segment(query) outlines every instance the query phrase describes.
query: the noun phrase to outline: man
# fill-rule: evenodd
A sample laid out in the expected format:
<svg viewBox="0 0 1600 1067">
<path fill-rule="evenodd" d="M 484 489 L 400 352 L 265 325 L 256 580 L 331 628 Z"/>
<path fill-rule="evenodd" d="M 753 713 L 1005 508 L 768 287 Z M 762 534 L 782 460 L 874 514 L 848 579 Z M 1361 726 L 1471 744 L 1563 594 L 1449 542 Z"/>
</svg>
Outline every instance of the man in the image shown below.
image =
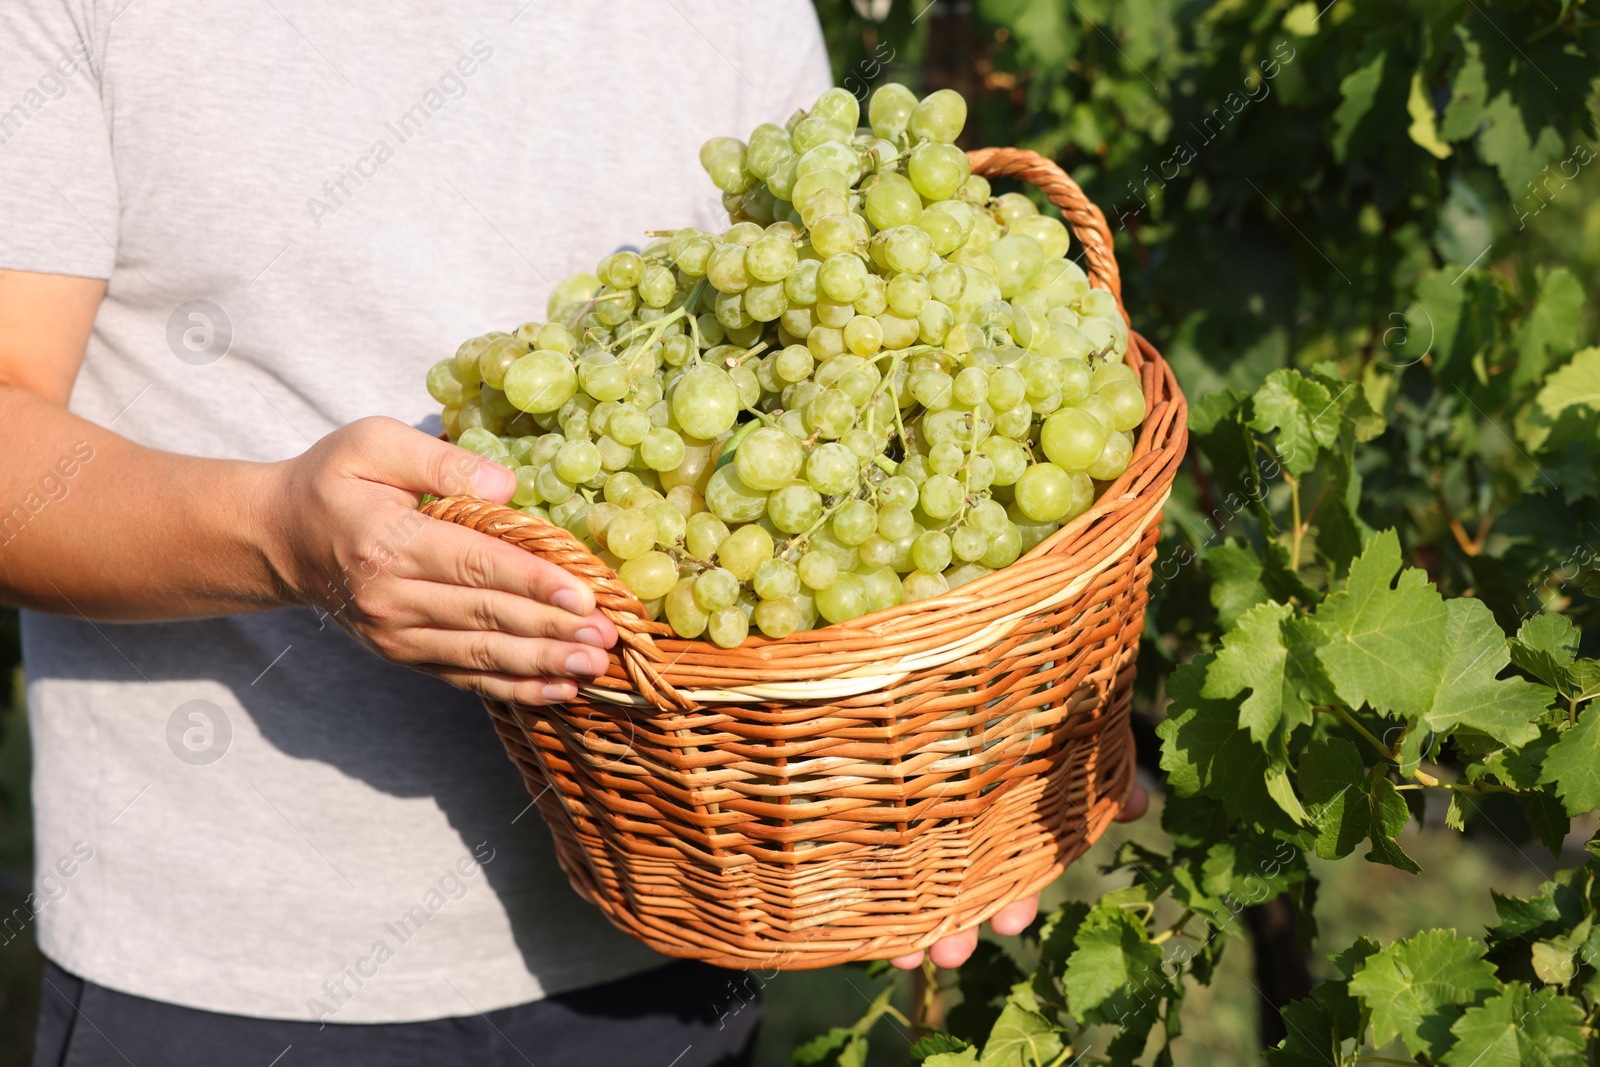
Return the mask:
<svg viewBox="0 0 1600 1067">
<path fill-rule="evenodd" d="M 654 227 L 714 223 L 719 199 L 695 162 L 702 141 L 783 119 L 830 84 L 815 14 L 800 0 L 741 6 L 679 0 L 606 6 L 406 0 L 377 7 L 271 0 L 190 6 L 167 0 L 14 0 L 0 9 L 0 577 L 0 598 L 24 608 L 25 665 L 35 756 L 38 940 L 48 960 L 36 1063 L 171 1065 L 742 1063 L 749 1054 L 757 1013 L 730 1012 L 722 973 L 661 958 L 612 928 L 572 892 L 474 693 L 535 704 L 569 698 L 616 638 L 582 583 L 514 548 L 413 512 L 421 493 L 510 497 L 511 473 L 422 432 L 435 408 L 422 388 L 425 369 L 467 337 L 537 317 L 554 282 Z M 971 952 L 971 931 L 934 948 L 946 966 Z M 1013 931 L 1033 914 L 1026 902 L 996 921 Z"/>
</svg>

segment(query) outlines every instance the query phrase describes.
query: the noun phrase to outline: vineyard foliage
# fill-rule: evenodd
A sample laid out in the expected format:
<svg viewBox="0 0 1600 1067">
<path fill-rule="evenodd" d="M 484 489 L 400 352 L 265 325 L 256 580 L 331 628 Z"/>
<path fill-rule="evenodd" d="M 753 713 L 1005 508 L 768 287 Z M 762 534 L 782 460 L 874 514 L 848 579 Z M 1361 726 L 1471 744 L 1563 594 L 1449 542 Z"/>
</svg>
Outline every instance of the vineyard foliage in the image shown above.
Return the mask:
<svg viewBox="0 0 1600 1067">
<path fill-rule="evenodd" d="M 1281 897 L 1333 977 L 1282 1010 L 1287 1039 L 1264 1054 L 1277 1067 L 1367 1063 L 1382 1046 L 1447 1067 L 1595 1063 L 1600 1047 L 1600 840 L 1583 847 L 1600 793 L 1600 350 L 1594 294 L 1600 288 L 1599 9 L 1581 0 L 1239 2 L 1235 0 L 978 0 L 974 5 L 818 0 L 840 84 L 860 93 L 891 77 L 923 90 L 955 86 L 975 101 L 966 142 L 1030 147 L 1060 161 L 1109 215 L 1133 324 L 1170 358 L 1191 401 L 1192 452 L 1169 504 L 1139 667 L 1139 711 L 1156 725 L 1170 852 L 1125 844 L 1113 864 L 1133 876 L 1128 888 L 1056 909 L 1029 930 L 1031 973 L 988 941 L 954 979 L 960 1003 L 924 1030 L 911 1055 L 929 1066 L 1171 1062 L 1186 992 L 1209 980 L 1244 907 Z M 1498 924 L 1485 931 L 1432 928 L 1387 944 L 1316 942 L 1315 881 L 1306 857 L 1391 865 L 1427 880 L 1400 840 L 1418 820 L 1551 849 L 1566 865 L 1530 899 L 1494 894 Z M 795 1051 L 796 1063 L 864 1063 L 874 1021 L 892 1008 L 886 994 L 859 1024 L 839 1027 Z"/>
</svg>

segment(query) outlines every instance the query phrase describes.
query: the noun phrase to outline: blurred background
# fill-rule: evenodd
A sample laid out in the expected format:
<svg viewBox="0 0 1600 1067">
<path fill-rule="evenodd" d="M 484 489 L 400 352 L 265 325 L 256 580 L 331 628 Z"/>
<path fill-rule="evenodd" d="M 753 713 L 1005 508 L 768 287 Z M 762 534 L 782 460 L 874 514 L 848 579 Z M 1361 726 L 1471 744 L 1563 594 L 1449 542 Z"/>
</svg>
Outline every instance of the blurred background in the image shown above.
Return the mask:
<svg viewBox="0 0 1600 1067">
<path fill-rule="evenodd" d="M 961 91 L 973 105 L 962 147 L 1015 144 L 1056 159 L 1108 214 L 1134 325 L 1168 357 L 1189 396 L 1257 386 L 1273 369 L 1333 359 L 1347 376 L 1376 375 L 1393 383 L 1389 437 L 1373 448 L 1365 499 L 1383 524 L 1401 524 L 1410 555 L 1449 595 L 1479 595 L 1506 624 L 1543 603 L 1593 622 L 1597 601 L 1560 569 L 1595 517 L 1594 472 L 1555 470 L 1567 496 L 1539 493 L 1483 423 L 1507 426 L 1546 368 L 1595 335 L 1594 293 L 1600 290 L 1600 180 L 1593 137 L 1600 19 L 1580 1 L 1428 2 L 1239 0 L 816 0 L 839 84 L 861 96 L 886 80 Z M 1493 913 L 1488 888 L 1525 893 L 1558 864 L 1519 808 L 1484 804 L 1460 834 L 1425 816 L 1402 842 L 1427 872 L 1422 881 L 1384 866 L 1316 862 L 1321 942 L 1334 950 L 1363 933 L 1385 939 L 1444 922 L 1475 934 Z M 1190 997 L 1178 1062 L 1197 1065 L 1254 1063 L 1275 1022 L 1246 984 L 1277 1000 L 1274 984 L 1327 969 L 1268 907 L 1243 917 L 1212 987 Z M 9 707 L 0 713 L 0 917 L 21 906 L 31 878 L 28 747 L 15 614 L 0 611 L 0 676 L 11 680 Z M 879 985 L 856 968 L 780 976 L 769 984 L 761 1063 L 781 1065 L 804 1038 L 857 1019 Z M 1203 567 L 1186 567 L 1151 604 L 1141 674 L 1141 758 L 1152 786 L 1160 678 L 1215 630 Z M 29 931 L 0 943 L 0 1067 L 28 1063 L 40 960 Z M 1094 897 L 1113 884 L 1097 873 L 1121 839 L 1167 846 L 1155 818 L 1114 830 L 1047 895 Z M 1214 509 L 1199 478 L 1181 483 L 1169 507 L 1166 552 L 1186 544 L 1203 557 Z M 873 1063 L 902 1063 L 909 1042 L 887 1021 L 874 1034 Z M 1567 862 L 1596 826 L 1581 820 L 1563 846 Z"/>
</svg>

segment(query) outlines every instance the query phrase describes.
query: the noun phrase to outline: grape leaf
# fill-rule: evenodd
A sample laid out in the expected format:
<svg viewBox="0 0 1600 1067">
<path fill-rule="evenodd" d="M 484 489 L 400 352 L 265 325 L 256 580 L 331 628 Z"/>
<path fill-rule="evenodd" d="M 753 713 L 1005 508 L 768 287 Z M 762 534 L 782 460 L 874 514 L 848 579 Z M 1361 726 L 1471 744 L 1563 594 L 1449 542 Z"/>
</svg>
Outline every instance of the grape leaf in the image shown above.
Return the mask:
<svg viewBox="0 0 1600 1067">
<path fill-rule="evenodd" d="M 1483 117 L 1486 122 L 1479 139 L 1479 152 L 1483 159 L 1495 167 L 1508 194 L 1514 199 L 1523 195 L 1530 181 L 1547 166 L 1558 158 L 1564 149 L 1561 136 L 1553 126 L 1543 126 L 1535 137 L 1530 136 L 1523 113 L 1508 90 L 1497 95 L 1484 107 Z"/>
<path fill-rule="evenodd" d="M 1600 704 L 1591 703 L 1580 714 L 1576 725 L 1562 733 L 1546 756 L 1539 783 L 1553 786 L 1569 815 L 1577 815 L 1600 807 Z"/>
<path fill-rule="evenodd" d="M 1388 51 L 1379 52 L 1341 80 L 1339 88 L 1342 99 L 1333 116 L 1334 130 L 1331 143 L 1336 160 L 1344 162 L 1350 154 L 1351 143 L 1379 97 Z"/>
<path fill-rule="evenodd" d="M 1510 652 L 1507 640 L 1488 607 L 1476 599 L 1458 598 L 1447 601 L 1443 673 L 1431 706 L 1422 718 L 1425 725 L 1443 735 L 1461 724 L 1477 729 L 1506 745 L 1517 748 L 1539 737 L 1538 719 L 1550 707 L 1554 694 L 1547 688 L 1519 678 L 1501 679 L 1497 677 L 1510 663 Z"/>
<path fill-rule="evenodd" d="M 968 1046 L 960 1051 L 935 1053 L 920 1062 L 924 1063 L 927 1067 L 975 1067 L 979 1063 L 978 1052 L 975 1048 Z"/>
<path fill-rule="evenodd" d="M 1440 137 L 1447 141 L 1460 141 L 1472 137 L 1478 130 L 1489 95 L 1484 64 L 1476 47 L 1470 47 L 1451 85 L 1451 98 L 1444 111 L 1439 131 Z"/>
<path fill-rule="evenodd" d="M 1063 1049 L 1057 1028 L 1045 1017 L 1013 1002 L 1006 1004 L 984 1044 L 979 1063 L 984 1067 L 1033 1067 L 1050 1063 Z"/>
<path fill-rule="evenodd" d="M 1253 397 L 1254 417 L 1248 425 L 1261 432 L 1278 431 L 1277 451 L 1285 470 L 1298 477 L 1314 466 L 1319 450 L 1333 447 L 1339 436 L 1342 393 L 1337 397 L 1321 384 L 1296 370 L 1282 369 L 1272 373 Z M 1345 390 L 1354 388 L 1353 383 L 1346 383 Z"/>
<path fill-rule="evenodd" d="M 1369 957 L 1351 979 L 1350 989 L 1371 1011 L 1375 1044 L 1382 1045 L 1399 1036 L 1413 1055 L 1424 1054 L 1437 1061 L 1454 1043 L 1451 1028 L 1469 1008 L 1478 1006 L 1499 990 L 1493 967 L 1483 959 L 1484 945 L 1458 937 L 1453 930 L 1431 930 L 1392 944 Z"/>
<path fill-rule="evenodd" d="M 1573 274 L 1565 268 L 1557 268 L 1541 275 L 1536 302 L 1521 323 L 1516 337 L 1517 359 L 1512 377 L 1513 385 L 1525 385 L 1541 380 L 1552 358 L 1560 358 L 1574 351 L 1581 342 L 1585 299 L 1581 285 Z"/>
<path fill-rule="evenodd" d="M 1576 353 L 1573 359 L 1546 378 L 1527 417 L 1518 422 L 1519 435 L 1531 450 L 1543 449 L 1554 433 L 1558 441 L 1574 440 L 1595 434 L 1600 414 L 1600 346 L 1591 346 Z"/>
<path fill-rule="evenodd" d="M 1413 75 L 1406 109 L 1413 120 L 1407 131 L 1413 142 L 1440 160 L 1452 155 L 1452 147 L 1440 140 L 1437 130 L 1436 117 L 1423 80 L 1422 72 L 1418 70 Z"/>
<path fill-rule="evenodd" d="M 946 1033 L 935 1032 L 922 1037 L 909 1049 L 909 1058 L 914 1063 L 932 1062 L 933 1067 L 963 1067 L 977 1063 L 977 1050 L 967 1042 Z"/>
<path fill-rule="evenodd" d="M 1121 908 L 1105 907 L 1103 902 L 1088 917 L 1078 931 L 1075 950 L 1069 958 L 1061 981 L 1072 1013 L 1082 1021 L 1148 1029 L 1155 1019 L 1160 997 L 1170 991 L 1170 984 L 1162 965 L 1162 948 L 1150 942 L 1142 919 Z"/>
<path fill-rule="evenodd" d="M 841 1027 L 833 1027 L 825 1033 L 810 1039 L 794 1050 L 791 1057 L 794 1064 L 806 1067 L 822 1064 L 841 1055 L 842 1051 L 856 1036 L 852 1029 Z"/>
<path fill-rule="evenodd" d="M 1217 611 L 1219 626 L 1231 630 L 1245 612 L 1268 599 L 1262 584 L 1263 564 L 1252 547 L 1231 539 L 1207 552 L 1204 564 L 1207 574 L 1212 580 L 1209 600 Z"/>
<path fill-rule="evenodd" d="M 1517 665 L 1555 688 L 1570 701 L 1584 701 L 1600 695 L 1600 661 L 1577 658 L 1579 636 L 1577 631 L 1563 615 L 1542 612 L 1523 623 L 1511 645 L 1511 657 Z"/>
<path fill-rule="evenodd" d="M 1340 737 L 1325 741 L 1311 741 L 1299 765 L 1299 785 L 1315 832 L 1314 851 L 1322 859 L 1335 859 L 1348 855 L 1367 836 L 1371 823 L 1371 809 L 1364 788 L 1366 770 L 1356 745 Z"/>
<path fill-rule="evenodd" d="M 1287 1037 L 1275 1047 L 1264 1052 L 1265 1058 L 1272 1067 L 1324 1067 L 1341 1062 L 1341 1046 L 1343 1037 L 1335 1031 L 1334 1019 L 1318 1004 L 1310 1000 L 1296 1000 L 1283 1007 L 1282 1011 Z"/>
<path fill-rule="evenodd" d="M 1526 820 L 1536 836 L 1554 856 L 1559 858 L 1564 841 L 1571 830 L 1572 819 L 1566 812 L 1561 802 L 1543 792 L 1521 794 L 1516 798 Z"/>
<path fill-rule="evenodd" d="M 1312 722 L 1312 700 L 1325 704 L 1333 700 L 1309 639 L 1294 620 L 1295 610 L 1291 605 L 1269 602 L 1250 609 L 1223 638 L 1222 646 L 1206 673 L 1206 682 L 1201 695 L 1210 698 L 1234 698 L 1248 688 L 1252 693 L 1240 704 L 1238 720 L 1257 743 L 1280 752 L 1294 728 Z"/>
<path fill-rule="evenodd" d="M 1581 1030 L 1584 1015 L 1573 1000 L 1549 988 L 1533 992 L 1519 981 L 1508 986 L 1505 991 L 1468 1010 L 1451 1028 L 1457 1042 L 1440 1062 L 1443 1067 L 1580 1067 L 1587 1062 L 1584 1056 L 1585 1043 Z"/>
<path fill-rule="evenodd" d="M 1420 570 L 1402 570 L 1398 537 L 1392 529 L 1378 533 L 1365 551 L 1351 566 L 1346 588 L 1329 596 L 1317 609 L 1310 627 L 1319 657 L 1339 697 L 1352 708 L 1368 705 L 1382 713 L 1410 717 L 1424 714 L 1432 704 L 1442 672 L 1447 613 L 1445 603 Z"/>
<path fill-rule="evenodd" d="M 1248 732 L 1238 727 L 1238 710 L 1236 702 L 1206 698 L 1201 695 L 1206 670 L 1213 657 L 1202 656 L 1178 668 L 1168 680 L 1167 691 L 1172 700 L 1165 719 L 1155 730 L 1162 740 L 1161 765 L 1173 790 L 1184 797 L 1202 793 L 1219 801 L 1230 818 L 1241 818 L 1262 830 L 1281 829 L 1292 833 L 1295 829 L 1267 790 L 1265 776 L 1272 765 L 1267 753 L 1252 741 Z"/>
<path fill-rule="evenodd" d="M 1373 779 L 1368 797 L 1370 808 L 1369 836 L 1373 845 L 1365 857 L 1368 861 L 1388 864 L 1413 874 L 1421 872 L 1420 866 L 1400 848 L 1396 840 L 1410 819 L 1410 811 L 1389 778 L 1380 776 Z"/>
</svg>

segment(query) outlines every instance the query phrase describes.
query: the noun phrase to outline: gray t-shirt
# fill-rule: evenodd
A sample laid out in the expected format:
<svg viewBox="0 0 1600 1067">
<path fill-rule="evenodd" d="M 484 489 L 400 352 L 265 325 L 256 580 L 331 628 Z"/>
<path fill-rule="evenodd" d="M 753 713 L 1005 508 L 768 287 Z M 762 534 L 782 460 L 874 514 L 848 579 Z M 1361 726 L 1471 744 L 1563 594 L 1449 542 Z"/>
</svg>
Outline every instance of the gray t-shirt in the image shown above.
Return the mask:
<svg viewBox="0 0 1600 1067">
<path fill-rule="evenodd" d="M 587 5 L 477 0 L 399 0 L 381 6 L 250 0 L 7 0 L 0 8 L 0 267 L 110 279 L 70 407 L 136 442 L 176 452 L 262 461 L 290 458 L 339 425 L 376 413 L 420 426 L 437 409 L 423 387 L 425 370 L 468 336 L 540 318 L 552 284 L 655 227 L 715 224 L 721 200 L 696 163 L 700 142 L 784 119 L 830 84 L 818 23 L 805 0 L 739 5 L 698 0 Z M 23 629 L 34 753 L 38 868 L 31 916 L 44 952 L 67 970 L 114 989 L 202 1009 L 263 1017 L 373 1023 L 472 1014 L 619 977 L 665 962 L 609 925 L 567 886 L 544 827 L 475 698 L 374 657 L 309 611 L 297 609 L 189 623 L 114 625 L 30 612 Z M 93 470 L 93 452 L 66 457 L 29 505 L 76 508 L 74 482 Z M 115 510 L 78 514 L 116 538 Z"/>
</svg>

